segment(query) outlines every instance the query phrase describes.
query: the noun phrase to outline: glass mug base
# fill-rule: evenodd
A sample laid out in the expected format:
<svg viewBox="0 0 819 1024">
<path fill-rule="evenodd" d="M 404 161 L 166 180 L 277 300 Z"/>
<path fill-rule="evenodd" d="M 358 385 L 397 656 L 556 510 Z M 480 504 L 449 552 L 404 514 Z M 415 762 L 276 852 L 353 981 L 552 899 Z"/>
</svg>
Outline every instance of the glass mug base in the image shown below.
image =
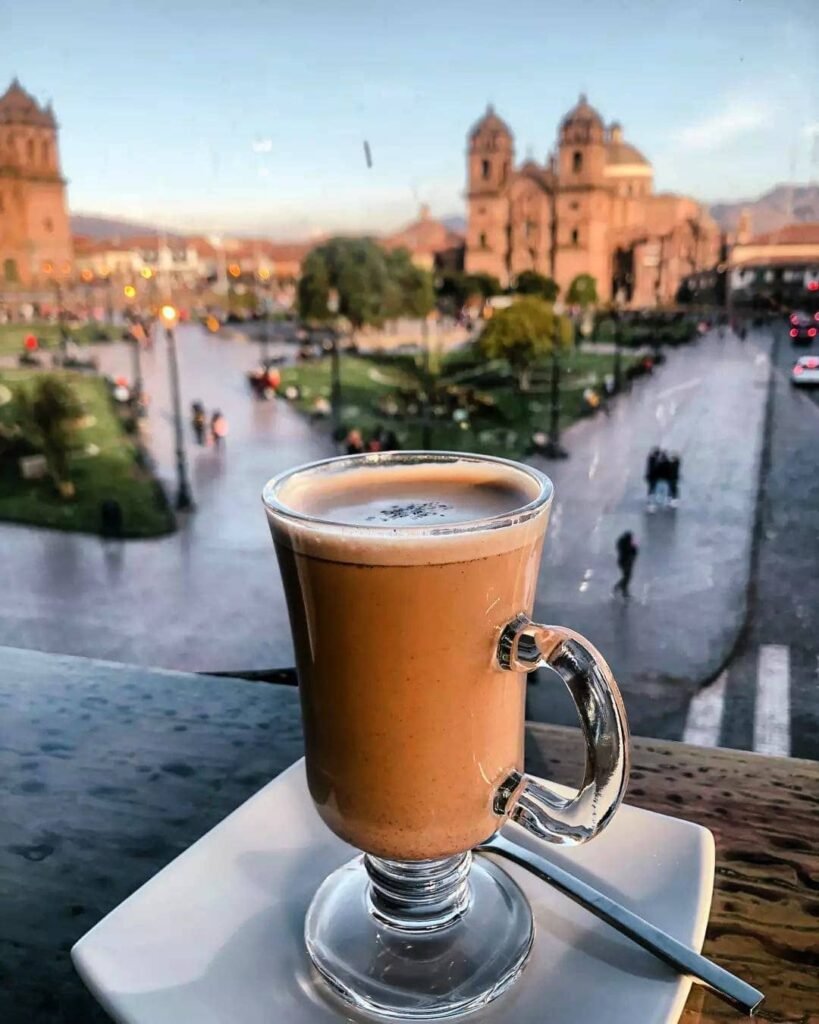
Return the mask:
<svg viewBox="0 0 819 1024">
<path fill-rule="evenodd" d="M 306 948 L 316 969 L 338 996 L 356 1008 L 386 1017 L 423 1019 L 458 1016 L 486 1005 L 516 981 L 527 962 L 534 936 L 532 913 L 523 891 L 505 871 L 484 858 L 473 862 L 471 852 L 442 861 L 392 862 L 360 855 L 331 874 L 316 892 L 305 921 Z"/>
</svg>

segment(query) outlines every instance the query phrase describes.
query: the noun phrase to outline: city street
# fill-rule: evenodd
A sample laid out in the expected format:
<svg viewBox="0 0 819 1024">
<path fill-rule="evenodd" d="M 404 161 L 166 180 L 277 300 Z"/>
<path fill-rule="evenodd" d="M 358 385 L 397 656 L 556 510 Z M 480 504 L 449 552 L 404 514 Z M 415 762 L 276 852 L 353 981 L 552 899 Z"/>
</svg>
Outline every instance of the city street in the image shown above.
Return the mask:
<svg viewBox="0 0 819 1024">
<path fill-rule="evenodd" d="M 749 618 L 739 646 L 726 671 L 698 697 L 688 714 L 687 740 L 819 760 L 819 515 L 819 475 L 817 471 L 817 438 L 819 434 L 819 391 L 796 390 L 788 380 L 795 358 L 805 350 L 793 348 L 782 327 L 775 356 L 770 431 L 764 465 L 753 575 L 749 598 Z"/>
<path fill-rule="evenodd" d="M 771 471 L 765 501 L 771 525 L 758 551 L 758 583 L 752 593 L 752 621 L 726 677 L 697 697 L 699 683 L 717 673 L 731 654 L 744 621 L 767 393 L 769 334 L 757 332 L 745 342 L 713 336 L 669 354 L 667 363 L 614 403 L 612 414 L 577 423 L 563 438 L 572 458 L 539 465 L 554 478 L 557 493 L 537 596 L 537 617 L 582 631 L 608 656 L 620 680 L 636 734 L 753 748 L 758 658 L 762 647 L 789 645 L 792 674 L 813 663 L 814 675 L 794 684 L 793 753 L 809 753 L 816 724 L 815 626 L 810 620 L 811 602 L 795 560 L 809 548 L 809 522 L 783 529 L 777 517 L 801 515 L 802 503 L 782 506 L 781 495 L 799 482 L 805 504 L 816 494 L 811 464 L 781 455 L 798 438 L 807 447 L 819 409 L 808 397 L 791 394 L 783 373 L 791 353 L 781 344 L 772 411 Z M 199 670 L 252 670 L 293 665 L 286 611 L 258 494 L 265 479 L 287 466 L 334 453 L 325 425 L 314 427 L 283 403 L 252 400 L 243 375 L 259 360 L 256 343 L 221 338 L 187 326 L 178 335 L 188 456 L 197 511 L 183 519 L 178 534 L 160 540 L 111 544 L 92 537 L 0 526 L 11 586 L 0 593 L 0 643 L 164 667 Z M 151 400 L 146 435 L 170 492 L 174 494 L 174 460 L 165 343 L 143 354 L 143 374 Z M 679 452 L 683 459 L 680 507 L 647 512 L 643 478 L 645 455 L 654 443 Z M 187 423 L 189 405 L 195 398 L 224 412 L 231 426 L 224 454 L 194 445 Z M 575 715 L 560 686 L 544 678 L 530 687 L 530 718 L 571 723 Z M 610 593 L 617 576 L 614 544 L 622 530 L 632 529 L 640 549 L 629 604 Z M 99 347 L 105 371 L 131 377 L 131 351 L 123 344 Z M 786 534 L 794 546 L 784 573 L 770 542 Z M 790 594 L 791 605 L 772 618 L 761 609 L 766 602 L 782 606 L 780 590 Z M 722 693 L 720 729 L 713 726 L 715 693 Z"/>
<path fill-rule="evenodd" d="M 617 402 L 609 423 L 599 419 L 578 424 L 563 438 L 572 456 L 566 461 L 540 464 L 555 482 L 556 497 L 538 590 L 537 612 L 547 621 L 567 625 L 584 634 L 606 655 L 622 688 L 635 734 L 679 738 L 684 728 L 688 705 L 700 682 L 715 673 L 729 656 L 744 621 L 769 370 L 770 335 L 759 331 L 743 342 L 731 335 L 721 340 L 714 334 L 698 344 L 668 355 L 668 362 L 650 379 Z M 647 453 L 654 445 L 679 453 L 681 460 L 680 507 L 648 509 L 644 476 Z M 529 717 L 573 725 L 577 715 L 561 687 L 546 680 L 530 688 Z M 624 530 L 631 530 L 639 549 L 628 603 L 611 594 L 618 575 L 615 542 Z"/>
</svg>

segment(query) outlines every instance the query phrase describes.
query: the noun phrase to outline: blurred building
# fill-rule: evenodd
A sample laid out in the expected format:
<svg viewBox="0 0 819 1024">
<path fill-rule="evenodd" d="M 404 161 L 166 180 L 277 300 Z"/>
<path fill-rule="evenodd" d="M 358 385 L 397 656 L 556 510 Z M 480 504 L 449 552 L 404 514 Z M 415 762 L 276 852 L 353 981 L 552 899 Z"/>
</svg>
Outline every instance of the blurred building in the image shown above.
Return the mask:
<svg viewBox="0 0 819 1024">
<path fill-rule="evenodd" d="M 523 271 L 531 269 L 556 279 L 564 295 L 574 277 L 585 272 L 595 277 L 599 299 L 638 307 L 673 301 L 683 276 L 715 264 L 719 251 L 719 230 L 704 207 L 689 197 L 653 191 L 653 166 L 625 137 L 619 123 L 607 125 L 582 94 L 576 106 L 564 117 L 559 126 L 556 152 L 542 165 L 530 159 L 516 166 L 513 133 L 491 106 L 468 134 L 468 222 L 466 248 L 466 272 L 485 272 L 508 284 Z"/>
<path fill-rule="evenodd" d="M 429 207 L 423 203 L 420 208 L 418 219 L 392 234 L 379 239 L 380 244 L 390 250 L 401 248 L 406 249 L 417 266 L 433 271 L 457 271 L 463 269 L 464 255 L 464 237 L 451 229 L 441 221 L 431 217 Z"/>
<path fill-rule="evenodd" d="M 813 309 L 819 307 L 819 223 L 794 223 L 774 231 L 747 237 L 740 232 L 730 250 L 727 262 L 729 297 L 731 302 L 739 304 L 766 305 L 772 308 L 805 306 Z"/>
<path fill-rule="evenodd" d="M 72 274 L 72 246 L 66 202 L 65 183 L 60 170 L 57 134 L 58 127 L 51 105 L 42 106 L 14 79 L 0 99 L 0 286 L 16 285 L 35 286 L 66 279 Z"/>
</svg>

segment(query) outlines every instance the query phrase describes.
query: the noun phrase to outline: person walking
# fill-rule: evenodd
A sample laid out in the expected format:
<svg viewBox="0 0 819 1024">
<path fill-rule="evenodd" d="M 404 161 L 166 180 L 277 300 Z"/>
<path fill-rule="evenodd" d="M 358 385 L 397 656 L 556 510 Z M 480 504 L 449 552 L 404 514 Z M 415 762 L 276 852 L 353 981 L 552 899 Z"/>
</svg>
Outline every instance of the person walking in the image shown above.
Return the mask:
<svg viewBox="0 0 819 1024">
<path fill-rule="evenodd" d="M 676 507 L 679 503 L 679 483 L 681 468 L 681 459 L 678 453 L 672 453 L 668 456 L 666 470 L 666 477 L 668 485 L 670 502 L 672 507 Z"/>
<path fill-rule="evenodd" d="M 191 406 L 191 422 L 192 428 L 197 444 L 201 446 L 205 446 L 206 432 L 206 415 L 204 407 L 200 401 L 194 401 Z"/>
<path fill-rule="evenodd" d="M 631 531 L 626 531 L 621 534 L 616 543 L 617 559 L 617 564 L 621 574 L 620 579 L 614 584 L 613 593 L 620 592 L 626 601 L 630 598 L 629 587 L 634 565 L 639 550 L 633 538 Z"/>
<path fill-rule="evenodd" d="M 216 450 L 221 450 L 228 432 L 228 426 L 226 418 L 219 410 L 215 410 L 211 418 L 210 425 L 211 438 Z"/>
<path fill-rule="evenodd" d="M 659 477 L 659 466 L 662 454 L 659 448 L 655 446 L 649 453 L 646 462 L 645 478 L 647 486 L 647 498 L 650 506 L 653 506 L 655 493 Z"/>
</svg>

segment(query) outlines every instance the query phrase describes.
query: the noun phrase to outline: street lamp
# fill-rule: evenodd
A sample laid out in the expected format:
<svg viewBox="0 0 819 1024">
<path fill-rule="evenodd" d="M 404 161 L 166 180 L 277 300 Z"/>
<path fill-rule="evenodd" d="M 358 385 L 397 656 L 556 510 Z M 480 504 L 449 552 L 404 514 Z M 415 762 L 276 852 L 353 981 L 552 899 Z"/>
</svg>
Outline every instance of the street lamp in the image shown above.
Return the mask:
<svg viewBox="0 0 819 1024">
<path fill-rule="evenodd" d="M 187 476 L 187 468 L 182 421 L 178 366 L 175 333 L 175 329 L 178 322 L 178 313 L 174 306 L 167 304 L 160 308 L 160 318 L 165 328 L 168 350 L 168 359 L 174 420 L 175 446 L 178 485 L 176 503 L 177 510 L 188 510 L 194 507 Z"/>
<path fill-rule="evenodd" d="M 424 399 L 422 407 L 421 445 L 424 450 L 430 450 L 432 446 L 432 441 L 430 417 L 432 398 L 432 370 L 428 319 L 425 315 L 422 321 L 423 345 L 423 377 Z"/>
<path fill-rule="evenodd" d="M 339 335 L 336 324 L 332 324 L 331 333 L 332 344 L 331 353 L 331 419 L 334 438 L 338 438 L 341 430 L 341 412 L 342 394 L 340 356 Z M 328 311 L 335 316 L 339 310 L 339 298 L 337 293 L 331 291 L 327 303 Z"/>
<path fill-rule="evenodd" d="M 614 326 L 614 361 L 613 366 L 614 388 L 615 393 L 619 393 L 622 385 L 622 364 L 621 355 L 622 333 L 622 327 L 620 314 L 618 310 L 614 310 L 612 314 L 612 318 Z"/>
<path fill-rule="evenodd" d="M 555 314 L 554 321 L 554 335 L 551 356 L 550 418 L 548 440 L 542 451 L 545 457 L 555 459 L 564 459 L 568 457 L 568 451 L 561 445 L 560 438 L 560 365 L 558 352 L 560 343 L 560 324 L 559 317 Z"/>
</svg>

